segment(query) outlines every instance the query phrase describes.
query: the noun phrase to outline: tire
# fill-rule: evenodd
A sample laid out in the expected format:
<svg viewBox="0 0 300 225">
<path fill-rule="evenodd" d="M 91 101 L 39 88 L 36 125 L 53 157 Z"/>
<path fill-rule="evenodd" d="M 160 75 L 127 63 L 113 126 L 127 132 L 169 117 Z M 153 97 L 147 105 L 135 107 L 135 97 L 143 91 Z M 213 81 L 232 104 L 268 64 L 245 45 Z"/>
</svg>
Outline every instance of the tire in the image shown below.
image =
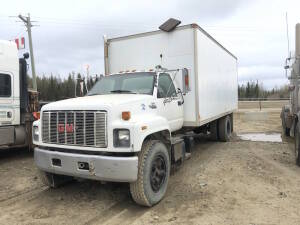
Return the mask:
<svg viewBox="0 0 300 225">
<path fill-rule="evenodd" d="M 300 166 L 300 151 L 299 153 L 300 149 L 300 139 L 299 139 L 300 137 L 299 128 L 296 128 L 295 131 L 295 142 L 294 140 L 295 145 L 295 149 L 296 161 L 296 165 Z"/>
<path fill-rule="evenodd" d="M 231 128 L 231 133 L 233 133 L 234 125 L 233 118 L 233 114 L 234 113 L 230 114 Z"/>
<path fill-rule="evenodd" d="M 139 155 L 138 178 L 136 182 L 130 183 L 130 189 L 131 195 L 133 199 L 137 204 L 150 207 L 156 204 L 162 200 L 167 190 L 168 182 L 170 174 L 170 160 L 168 151 L 166 147 L 161 141 L 151 140 L 144 143 L 141 151 Z M 151 176 L 153 177 L 151 181 Z"/>
<path fill-rule="evenodd" d="M 210 135 L 210 139 L 213 141 L 217 141 L 219 140 L 218 133 L 218 120 L 216 120 L 212 122 L 209 125 Z"/>
<path fill-rule="evenodd" d="M 290 136 L 290 128 L 287 128 L 286 125 L 284 114 L 281 116 L 282 124 L 283 132 L 285 136 Z"/>
<path fill-rule="evenodd" d="M 231 120 L 230 116 L 226 116 L 220 119 L 219 118 L 218 128 L 219 140 L 224 142 L 228 142 L 230 139 L 232 133 L 232 129 Z"/>
<path fill-rule="evenodd" d="M 39 170 L 39 176 L 43 184 L 51 188 L 57 188 L 62 185 L 73 180 L 73 178 L 68 176 L 54 174 L 46 172 Z"/>
<path fill-rule="evenodd" d="M 289 137 L 290 135 L 290 128 L 285 128 L 285 130 L 284 131 L 286 136 Z"/>
</svg>

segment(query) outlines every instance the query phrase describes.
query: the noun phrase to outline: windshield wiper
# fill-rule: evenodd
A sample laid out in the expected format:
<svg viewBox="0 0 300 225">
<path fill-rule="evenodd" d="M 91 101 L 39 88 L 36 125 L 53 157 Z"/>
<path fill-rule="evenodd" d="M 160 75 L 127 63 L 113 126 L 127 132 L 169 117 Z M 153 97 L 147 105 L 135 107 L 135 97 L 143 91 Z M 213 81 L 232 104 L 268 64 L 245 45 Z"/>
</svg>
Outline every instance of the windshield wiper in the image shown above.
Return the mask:
<svg viewBox="0 0 300 225">
<path fill-rule="evenodd" d="M 114 93 L 125 93 L 136 94 L 138 93 L 128 90 L 113 90 L 109 92 Z"/>
</svg>

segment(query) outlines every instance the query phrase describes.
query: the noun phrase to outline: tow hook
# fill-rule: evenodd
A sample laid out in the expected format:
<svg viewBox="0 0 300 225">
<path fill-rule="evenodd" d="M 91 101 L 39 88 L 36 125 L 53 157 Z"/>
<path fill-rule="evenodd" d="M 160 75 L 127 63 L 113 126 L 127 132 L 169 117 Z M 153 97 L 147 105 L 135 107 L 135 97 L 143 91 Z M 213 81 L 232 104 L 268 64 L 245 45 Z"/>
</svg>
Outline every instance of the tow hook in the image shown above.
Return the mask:
<svg viewBox="0 0 300 225">
<path fill-rule="evenodd" d="M 91 175 L 95 175 L 95 168 L 93 164 L 91 162 L 90 164 L 89 171 Z"/>
</svg>

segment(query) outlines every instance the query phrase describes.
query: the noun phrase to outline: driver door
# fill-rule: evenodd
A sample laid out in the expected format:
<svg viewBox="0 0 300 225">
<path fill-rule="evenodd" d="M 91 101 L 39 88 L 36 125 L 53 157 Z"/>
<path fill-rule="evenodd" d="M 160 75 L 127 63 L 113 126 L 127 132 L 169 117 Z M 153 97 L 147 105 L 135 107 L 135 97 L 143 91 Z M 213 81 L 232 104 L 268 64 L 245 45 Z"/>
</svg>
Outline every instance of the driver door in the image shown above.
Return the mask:
<svg viewBox="0 0 300 225">
<path fill-rule="evenodd" d="M 171 77 L 168 73 L 160 73 L 159 75 L 157 91 L 158 106 L 158 110 L 159 114 L 168 120 L 169 125 L 172 132 L 177 130 L 181 128 L 183 124 L 183 106 L 181 96 L 177 94 L 175 86 Z"/>
</svg>

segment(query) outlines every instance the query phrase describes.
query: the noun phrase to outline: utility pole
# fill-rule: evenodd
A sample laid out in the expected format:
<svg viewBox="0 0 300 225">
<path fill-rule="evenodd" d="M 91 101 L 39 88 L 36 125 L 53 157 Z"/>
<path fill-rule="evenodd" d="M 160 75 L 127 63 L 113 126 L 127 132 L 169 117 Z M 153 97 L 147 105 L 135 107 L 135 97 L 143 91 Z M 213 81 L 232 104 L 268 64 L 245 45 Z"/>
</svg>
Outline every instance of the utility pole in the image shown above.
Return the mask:
<svg viewBox="0 0 300 225">
<path fill-rule="evenodd" d="M 27 17 L 25 17 L 20 14 L 18 17 L 23 21 L 27 29 L 29 42 L 30 57 L 31 61 L 32 76 L 33 80 L 33 90 L 36 91 L 37 91 L 36 75 L 35 70 L 34 58 L 33 49 L 32 40 L 31 27 L 34 26 L 30 23 L 32 22 L 30 19 L 30 15 L 29 13 Z"/>
</svg>

